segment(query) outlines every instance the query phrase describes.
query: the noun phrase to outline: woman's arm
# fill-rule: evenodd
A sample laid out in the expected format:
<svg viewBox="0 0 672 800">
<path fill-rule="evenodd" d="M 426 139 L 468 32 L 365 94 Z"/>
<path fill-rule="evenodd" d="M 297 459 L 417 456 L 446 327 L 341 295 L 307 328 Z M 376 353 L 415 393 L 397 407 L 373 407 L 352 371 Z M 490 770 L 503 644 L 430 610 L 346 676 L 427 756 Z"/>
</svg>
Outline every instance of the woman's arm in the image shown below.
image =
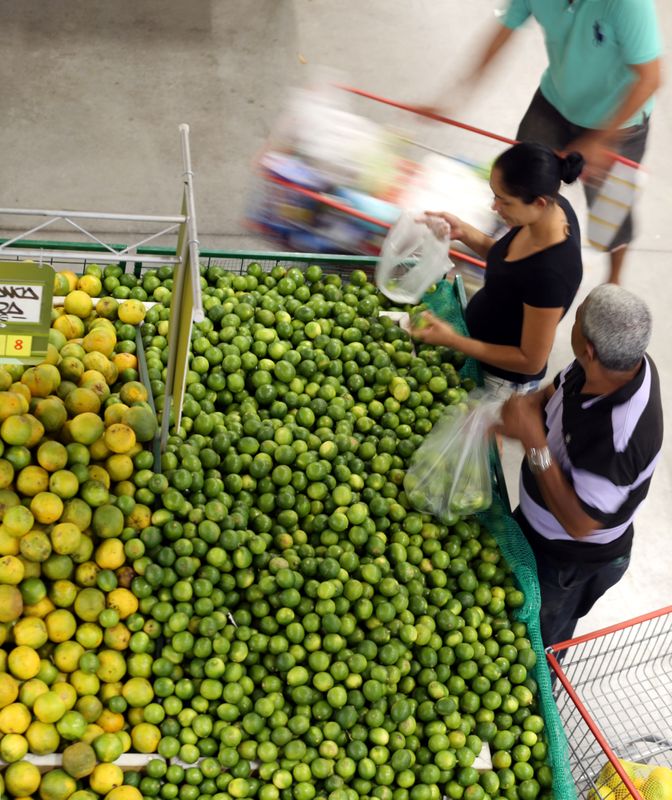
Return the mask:
<svg viewBox="0 0 672 800">
<path fill-rule="evenodd" d="M 470 225 L 465 225 L 465 232 L 464 236 L 461 240 L 464 244 L 480 256 L 481 258 L 486 259 L 489 252 L 497 240 L 487 235 Z"/>
<path fill-rule="evenodd" d="M 430 324 L 421 329 L 413 329 L 412 335 L 426 342 L 451 347 L 486 364 L 510 371 L 533 375 L 539 372 L 546 364 L 553 344 L 556 328 L 563 314 L 564 308 L 539 308 L 524 304 L 523 328 L 520 347 L 493 344 L 461 336 L 448 324 L 429 314 L 425 315 Z"/>
<path fill-rule="evenodd" d="M 448 212 L 425 212 L 426 217 L 430 218 L 427 223 L 431 229 L 432 225 L 431 218 L 434 217 L 447 222 L 450 226 L 450 239 L 460 241 L 475 252 L 482 258 L 485 259 L 489 251 L 495 243 L 495 239 L 487 235 L 473 226 L 465 222 L 458 217 Z"/>
</svg>

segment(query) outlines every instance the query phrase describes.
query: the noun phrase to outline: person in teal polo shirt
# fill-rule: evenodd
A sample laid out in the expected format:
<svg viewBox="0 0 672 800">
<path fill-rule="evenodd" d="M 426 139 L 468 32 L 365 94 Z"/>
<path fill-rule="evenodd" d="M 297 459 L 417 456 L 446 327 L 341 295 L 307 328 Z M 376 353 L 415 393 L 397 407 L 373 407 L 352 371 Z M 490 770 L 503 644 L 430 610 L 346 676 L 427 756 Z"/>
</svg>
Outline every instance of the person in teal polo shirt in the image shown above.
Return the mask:
<svg viewBox="0 0 672 800">
<path fill-rule="evenodd" d="M 586 196 L 590 207 L 597 193 L 589 178 L 606 165 L 605 149 L 613 150 L 638 163 L 644 155 L 654 94 L 661 82 L 660 60 L 662 48 L 654 0 L 509 0 L 508 6 L 466 82 L 466 87 L 473 88 L 487 67 L 520 26 L 532 16 L 543 27 L 548 63 L 536 93 L 518 128 L 516 139 L 541 142 L 562 152 L 579 151 L 586 161 Z M 610 244 L 610 282 L 618 283 L 626 250 L 633 236 L 632 218 L 629 214 Z"/>
</svg>

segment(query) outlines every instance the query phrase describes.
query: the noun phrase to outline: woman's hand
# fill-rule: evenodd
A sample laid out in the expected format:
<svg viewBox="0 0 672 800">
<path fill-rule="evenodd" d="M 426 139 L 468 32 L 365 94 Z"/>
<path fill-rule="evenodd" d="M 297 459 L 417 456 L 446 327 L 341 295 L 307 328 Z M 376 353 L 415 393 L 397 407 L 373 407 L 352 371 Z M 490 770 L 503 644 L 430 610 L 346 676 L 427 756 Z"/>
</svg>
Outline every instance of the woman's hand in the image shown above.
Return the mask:
<svg viewBox="0 0 672 800">
<path fill-rule="evenodd" d="M 441 238 L 445 235 L 445 222 L 450 226 L 450 238 L 454 240 L 461 241 L 463 236 L 467 234 L 466 225 L 459 217 L 448 212 L 436 212 L 426 211 L 424 220 L 425 224 Z"/>
<path fill-rule="evenodd" d="M 449 347 L 453 347 L 457 336 L 456 332 L 451 325 L 437 318 L 429 312 L 424 312 L 420 318 L 411 318 L 411 336 L 425 343 L 439 345 Z"/>
</svg>

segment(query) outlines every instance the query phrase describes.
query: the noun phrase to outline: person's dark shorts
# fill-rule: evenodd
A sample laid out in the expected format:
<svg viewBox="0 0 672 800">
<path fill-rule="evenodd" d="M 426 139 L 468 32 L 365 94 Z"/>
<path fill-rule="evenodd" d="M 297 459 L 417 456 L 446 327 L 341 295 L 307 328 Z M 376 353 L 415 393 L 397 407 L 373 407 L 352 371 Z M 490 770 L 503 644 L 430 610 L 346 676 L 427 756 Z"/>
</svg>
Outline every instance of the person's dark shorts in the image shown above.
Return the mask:
<svg viewBox="0 0 672 800">
<path fill-rule="evenodd" d="M 516 137 L 520 141 L 533 141 L 542 143 L 557 150 L 562 150 L 572 141 L 586 133 L 589 129 L 573 124 L 562 115 L 546 99 L 538 88 L 529 107 L 520 123 Z M 631 160 L 640 163 L 644 155 L 649 128 L 649 117 L 643 114 L 641 124 L 624 129 L 618 143 L 612 146 L 614 151 Z M 633 237 L 633 223 L 632 214 L 628 214 L 612 241 L 609 249 L 614 250 L 629 244 Z M 584 189 L 589 208 L 595 200 L 599 187 L 594 185 L 584 184 Z"/>
<path fill-rule="evenodd" d="M 542 639 L 546 647 L 572 639 L 578 621 L 590 611 L 597 600 L 623 577 L 630 563 L 630 553 L 601 562 L 583 561 L 577 548 L 577 557 L 570 560 L 557 558 L 546 553 L 537 552 L 532 540 L 525 532 L 533 530 L 518 506 L 512 514 L 523 534 L 529 541 L 537 563 L 537 571 L 541 596 L 540 622 Z"/>
</svg>

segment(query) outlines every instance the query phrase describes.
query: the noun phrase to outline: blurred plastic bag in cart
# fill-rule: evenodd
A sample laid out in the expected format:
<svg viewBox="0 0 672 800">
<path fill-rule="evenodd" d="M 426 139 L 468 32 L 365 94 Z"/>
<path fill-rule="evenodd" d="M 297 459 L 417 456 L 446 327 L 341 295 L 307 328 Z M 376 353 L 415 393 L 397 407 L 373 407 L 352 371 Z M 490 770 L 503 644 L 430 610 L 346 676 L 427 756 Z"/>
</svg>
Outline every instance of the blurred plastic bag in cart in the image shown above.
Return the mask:
<svg viewBox="0 0 672 800">
<path fill-rule="evenodd" d="M 424 157 L 399 195 L 399 205 L 405 210 L 422 214 L 427 210 L 443 210 L 456 213 L 461 219 L 492 237 L 500 226 L 499 220 L 492 208 L 492 193 L 485 172 L 490 170 L 480 169 L 448 154 L 431 153 Z M 463 247 L 458 242 L 456 248 Z"/>
<path fill-rule="evenodd" d="M 459 518 L 486 510 L 492 504 L 492 486 L 490 464 L 491 429 L 500 419 L 502 399 L 495 399 L 485 392 L 471 394 L 468 402 L 449 406 L 444 416 L 435 426 L 413 458 L 404 480 L 404 489 L 412 505 L 418 510 L 435 515 L 442 522 L 449 524 Z"/>
<path fill-rule="evenodd" d="M 320 69 L 306 88 L 296 88 L 291 91 L 285 110 L 270 135 L 267 149 L 296 154 L 317 169 L 333 184 L 354 188 L 380 196 L 388 195 L 394 187 L 402 141 L 382 126 L 351 111 L 351 97 L 337 85 L 346 82 L 345 76 L 335 71 Z"/>
<path fill-rule="evenodd" d="M 450 243 L 450 226 L 446 222 L 430 217 L 427 222 L 418 220 L 413 214 L 407 212 L 401 215 L 384 240 L 380 258 L 375 269 L 375 282 L 380 291 L 393 301 L 401 303 L 417 303 L 431 286 L 442 279 L 453 266 L 448 254 Z"/>
</svg>

